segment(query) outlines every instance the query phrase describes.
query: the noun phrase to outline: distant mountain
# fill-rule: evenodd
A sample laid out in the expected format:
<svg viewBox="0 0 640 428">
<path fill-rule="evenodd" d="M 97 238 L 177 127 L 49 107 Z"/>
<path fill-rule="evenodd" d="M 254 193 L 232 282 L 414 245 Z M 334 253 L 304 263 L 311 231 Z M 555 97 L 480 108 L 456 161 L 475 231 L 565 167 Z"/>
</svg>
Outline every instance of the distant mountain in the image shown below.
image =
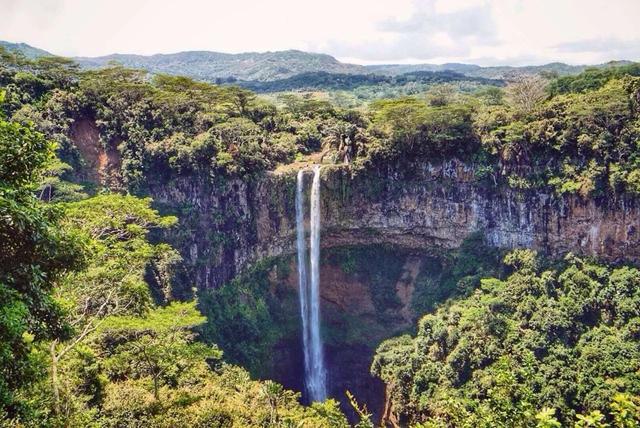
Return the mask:
<svg viewBox="0 0 640 428">
<path fill-rule="evenodd" d="M 502 80 L 516 73 L 534 74 L 544 72 L 560 75 L 578 74 L 591 66 L 556 63 L 534 66 L 504 66 L 484 67 L 472 64 L 453 63 L 437 64 L 393 64 L 365 66 L 340 62 L 330 55 L 304 52 L 296 50 L 274 52 L 230 54 L 206 51 L 192 51 L 169 54 L 158 54 L 150 56 L 118 54 L 92 58 L 85 57 L 75 58 L 83 68 L 100 68 L 112 63 L 118 63 L 128 67 L 144 69 L 153 73 L 162 73 L 188 76 L 197 79 L 216 83 L 234 81 L 257 81 L 264 82 L 281 81 L 309 73 L 319 73 L 353 75 L 369 75 L 397 76 L 420 72 L 440 72 L 449 71 L 461 74 L 471 78 L 481 78 Z M 628 63 L 623 61 L 592 66 L 592 67 L 603 67 Z"/>
<path fill-rule="evenodd" d="M 25 43 L 14 43 L 0 40 L 0 46 L 6 50 L 12 52 L 22 53 L 26 58 L 33 59 L 44 56 L 52 56 L 52 54 L 46 51 L 29 45 Z"/>
<path fill-rule="evenodd" d="M 231 54 L 205 51 L 193 51 L 170 54 L 158 54 L 150 56 L 116 54 L 93 58 L 80 57 L 75 59 L 83 68 L 99 68 L 114 62 L 130 67 L 144 69 L 154 73 L 163 73 L 189 76 L 196 79 L 213 82 L 217 79 L 224 79 L 233 78 L 241 80 L 266 81 L 284 79 L 301 73 L 314 72 L 341 73 L 345 74 L 366 72 L 363 66 L 343 63 L 329 55 L 303 52 L 296 50 L 288 50 L 276 52 Z"/>
<path fill-rule="evenodd" d="M 561 76 L 578 74 L 588 68 L 597 68 L 618 66 L 632 63 L 629 61 L 612 61 L 607 63 L 595 65 L 570 65 L 558 62 L 535 66 L 503 66 L 483 67 L 472 64 L 451 63 L 443 64 L 397 64 L 375 65 L 366 66 L 367 70 L 372 73 L 392 76 L 421 71 L 454 71 L 465 75 L 469 77 L 474 77 L 492 79 L 505 79 L 516 73 L 523 74 L 554 73 Z"/>
<path fill-rule="evenodd" d="M 471 64 L 451 63 L 447 63 L 443 64 L 394 64 L 372 65 L 365 66 L 368 71 L 376 74 L 394 76 L 409 73 L 424 72 L 452 71 L 465 74 L 476 71 L 483 68 L 480 66 Z"/>
<path fill-rule="evenodd" d="M 511 66 L 482 67 L 477 65 L 456 63 L 440 64 L 393 64 L 365 66 L 341 62 L 327 54 L 310 53 L 296 50 L 274 52 L 233 54 L 205 51 L 189 51 L 170 54 L 158 54 L 149 56 L 126 54 L 115 54 L 99 57 L 81 57 L 73 58 L 84 68 L 90 69 L 103 67 L 115 62 L 127 67 L 143 69 L 153 73 L 162 73 L 187 76 L 199 80 L 217 83 L 242 82 L 252 81 L 261 82 L 278 82 L 273 86 L 290 87 L 298 87 L 314 80 L 321 87 L 327 86 L 334 87 L 352 86 L 364 80 L 363 76 L 372 74 L 384 76 L 400 76 L 412 73 L 429 72 L 455 72 L 471 78 L 478 78 L 502 80 L 515 73 L 532 74 L 546 72 L 562 75 L 578 74 L 590 65 L 569 65 L 562 63 L 551 63 L 546 65 L 517 67 Z M 29 58 L 53 55 L 48 52 L 23 43 L 15 43 L 0 41 L 0 45 L 8 50 L 20 52 Z M 627 64 L 629 61 L 617 61 L 591 67 L 606 67 Z M 345 76 L 327 77 L 326 74 L 349 75 L 359 75 L 359 77 L 349 78 Z M 264 89 L 270 85 L 256 85 L 256 90 Z M 430 79 L 434 76 L 426 76 Z"/>
</svg>

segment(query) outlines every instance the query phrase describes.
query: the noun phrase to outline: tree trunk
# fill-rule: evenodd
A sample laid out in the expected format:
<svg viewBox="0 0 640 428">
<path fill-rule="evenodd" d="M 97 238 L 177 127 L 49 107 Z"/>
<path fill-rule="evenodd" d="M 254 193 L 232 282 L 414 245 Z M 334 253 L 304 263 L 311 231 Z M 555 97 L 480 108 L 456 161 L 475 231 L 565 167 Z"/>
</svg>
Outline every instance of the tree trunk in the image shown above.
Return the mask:
<svg viewBox="0 0 640 428">
<path fill-rule="evenodd" d="M 60 397 L 58 381 L 58 359 L 56 355 L 56 341 L 53 341 L 50 346 L 51 366 L 51 376 L 53 395 L 53 410 L 55 415 L 60 415 Z"/>
<path fill-rule="evenodd" d="M 155 400 L 158 401 L 159 401 L 159 393 L 158 378 L 157 376 L 153 376 L 154 395 Z"/>
</svg>

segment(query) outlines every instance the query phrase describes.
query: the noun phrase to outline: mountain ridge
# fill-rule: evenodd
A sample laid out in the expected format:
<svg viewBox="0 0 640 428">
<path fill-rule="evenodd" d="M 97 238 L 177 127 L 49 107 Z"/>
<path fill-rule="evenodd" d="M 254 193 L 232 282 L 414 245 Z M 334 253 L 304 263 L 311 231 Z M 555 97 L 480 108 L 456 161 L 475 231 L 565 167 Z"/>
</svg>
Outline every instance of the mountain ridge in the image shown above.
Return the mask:
<svg viewBox="0 0 640 428">
<path fill-rule="evenodd" d="M 53 54 L 45 50 L 29 45 L 25 43 L 17 42 L 12 42 L 0 40 L 0 47 L 1 47 L 8 51 L 22 53 L 26 57 L 30 59 L 34 59 L 38 57 L 49 56 L 54 56 Z"/>
<path fill-rule="evenodd" d="M 96 57 L 72 57 L 82 68 L 91 69 L 104 67 L 115 62 L 127 67 L 143 69 L 153 73 L 161 73 L 186 76 L 199 80 L 211 82 L 240 80 L 245 81 L 270 82 L 289 78 L 306 73 L 319 73 L 397 76 L 409 73 L 452 71 L 473 78 L 504 79 L 515 73 L 533 74 L 543 72 L 565 75 L 577 74 L 591 67 L 606 67 L 627 64 L 632 61 L 611 61 L 607 63 L 590 65 L 573 65 L 557 62 L 540 65 L 524 66 L 512 66 L 508 65 L 484 67 L 476 64 L 456 63 L 434 64 L 427 63 L 417 64 L 396 64 L 362 65 L 342 62 L 329 54 L 307 52 L 294 49 L 280 51 L 229 53 L 201 50 L 149 55 L 115 53 Z M 20 52 L 30 59 L 54 54 L 27 44 L 0 41 L 0 45 L 9 51 Z"/>
<path fill-rule="evenodd" d="M 291 77 L 300 73 L 320 71 L 349 74 L 362 73 L 366 70 L 364 66 L 344 63 L 327 54 L 311 53 L 298 50 L 286 50 L 286 51 L 252 52 L 235 54 L 207 51 L 186 51 L 170 54 L 158 54 L 147 56 L 142 55 L 114 54 L 102 57 L 78 57 L 74 58 L 83 68 L 98 68 L 106 65 L 111 61 L 116 61 L 125 66 L 144 69 L 157 73 L 181 74 L 207 81 L 218 79 L 236 78 L 242 80 L 268 81 Z"/>
</svg>

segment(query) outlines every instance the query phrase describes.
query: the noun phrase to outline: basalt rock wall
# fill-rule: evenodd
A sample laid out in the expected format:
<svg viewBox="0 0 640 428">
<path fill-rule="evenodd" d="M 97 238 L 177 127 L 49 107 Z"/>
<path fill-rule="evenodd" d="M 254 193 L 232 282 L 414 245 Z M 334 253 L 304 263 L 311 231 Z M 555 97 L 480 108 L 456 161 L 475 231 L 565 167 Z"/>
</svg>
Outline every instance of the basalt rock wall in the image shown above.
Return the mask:
<svg viewBox="0 0 640 428">
<path fill-rule="evenodd" d="M 401 175 L 393 170 L 365 172 L 354 176 L 348 167 L 326 166 L 322 173 L 322 247 L 386 243 L 410 249 L 437 251 L 458 247 L 465 237 L 476 231 L 482 232 L 490 244 L 502 248 L 526 247 L 556 255 L 568 252 L 596 256 L 608 261 L 640 261 L 640 200 L 628 197 L 612 197 L 600 199 L 583 199 L 577 196 L 561 197 L 545 191 L 522 191 L 482 184 L 476 180 L 473 168 L 457 161 L 435 165 L 426 163 L 416 166 L 412 172 Z M 264 258 L 294 253 L 295 247 L 295 172 L 271 173 L 249 180 L 230 180 L 222 183 L 194 176 L 176 178 L 168 182 L 150 184 L 149 193 L 163 211 L 177 214 L 181 224 L 165 237 L 182 252 L 192 281 L 200 287 L 216 287 L 232 278 L 252 263 Z M 310 172 L 306 184 L 312 181 Z"/>
</svg>

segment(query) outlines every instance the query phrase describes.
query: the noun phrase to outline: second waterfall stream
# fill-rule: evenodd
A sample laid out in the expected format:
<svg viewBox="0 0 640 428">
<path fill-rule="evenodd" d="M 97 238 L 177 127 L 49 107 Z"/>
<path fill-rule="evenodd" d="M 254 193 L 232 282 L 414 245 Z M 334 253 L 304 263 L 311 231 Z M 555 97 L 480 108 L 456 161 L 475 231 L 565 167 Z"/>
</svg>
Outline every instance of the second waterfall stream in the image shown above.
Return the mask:
<svg viewBox="0 0 640 428">
<path fill-rule="evenodd" d="M 304 194 L 304 170 L 298 171 L 297 179 L 296 204 L 297 254 L 299 281 L 299 293 L 302 327 L 305 373 L 305 387 L 310 401 L 323 401 L 327 398 L 326 385 L 326 374 L 322 341 L 320 335 L 320 277 L 319 273 L 320 253 L 320 170 L 320 166 L 315 166 L 311 190 L 310 207 L 310 232 L 309 271 L 307 267 L 307 251 L 305 227 Z M 310 271 L 310 275 L 306 272 Z"/>
</svg>

